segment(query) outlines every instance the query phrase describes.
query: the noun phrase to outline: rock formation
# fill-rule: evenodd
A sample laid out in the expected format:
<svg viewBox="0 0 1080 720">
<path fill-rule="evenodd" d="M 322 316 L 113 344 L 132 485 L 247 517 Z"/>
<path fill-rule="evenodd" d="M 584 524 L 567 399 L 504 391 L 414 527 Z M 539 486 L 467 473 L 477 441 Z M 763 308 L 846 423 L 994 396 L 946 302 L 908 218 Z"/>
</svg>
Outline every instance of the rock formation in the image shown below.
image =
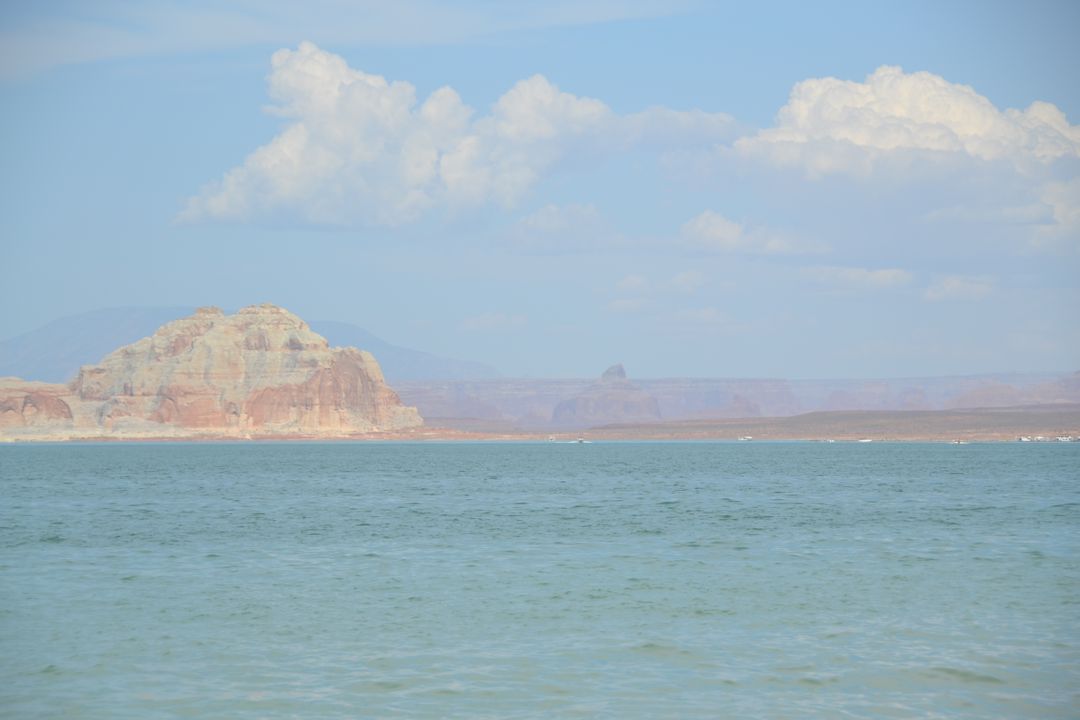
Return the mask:
<svg viewBox="0 0 1080 720">
<path fill-rule="evenodd" d="M 35 382 L 27 382 L 14 378 L 0 378 L 0 432 L 6 428 L 46 428 L 52 425 L 71 426 L 73 419 L 72 407 L 62 397 L 70 392 L 66 386 Z"/>
<path fill-rule="evenodd" d="M 217 308 L 200 308 L 194 315 L 164 325 L 152 335 L 112 352 L 97 365 L 82 367 L 76 379 L 66 386 L 24 382 L 9 378 L 0 380 L 0 431 L 7 436 L 58 434 L 73 436 L 219 436 L 296 435 L 334 436 L 402 429 L 423 423 L 416 409 L 403 406 L 398 397 L 386 384 L 378 364 L 370 353 L 352 348 L 332 348 L 298 317 L 281 308 L 268 304 L 248 307 L 229 317 Z"/>
<path fill-rule="evenodd" d="M 1080 373 L 1028 373 L 969 376 L 885 379 L 872 381 L 863 379 L 696 378 L 635 379 L 634 386 L 656 399 L 663 421 L 790 416 L 810 412 L 842 409 L 859 410 L 933 410 L 979 407 L 1080 403 Z M 501 378 L 475 381 L 403 381 L 394 385 L 405 403 L 417 406 L 422 415 L 436 426 L 472 428 L 480 426 L 494 430 L 522 429 L 545 433 L 561 428 L 551 422 L 557 405 L 583 394 L 596 384 L 596 380 L 576 379 Z"/>
<path fill-rule="evenodd" d="M 577 396 L 559 403 L 552 413 L 552 424 L 567 427 L 586 427 L 619 423 L 634 423 L 658 421 L 661 417 L 657 400 L 629 381 L 621 363 L 607 369 L 599 380 Z"/>
</svg>

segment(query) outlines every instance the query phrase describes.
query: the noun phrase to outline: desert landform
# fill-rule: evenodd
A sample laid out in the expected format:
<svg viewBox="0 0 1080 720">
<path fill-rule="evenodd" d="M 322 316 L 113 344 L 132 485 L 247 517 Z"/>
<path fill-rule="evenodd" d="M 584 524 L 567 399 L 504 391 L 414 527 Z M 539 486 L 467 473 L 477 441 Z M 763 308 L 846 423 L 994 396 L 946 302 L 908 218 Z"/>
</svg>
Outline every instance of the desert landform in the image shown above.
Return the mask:
<svg viewBox="0 0 1080 720">
<path fill-rule="evenodd" d="M 688 378 L 632 379 L 621 364 L 612 365 L 595 379 L 506 379 L 484 363 L 449 359 L 388 344 L 362 329 L 341 323 L 320 323 L 330 336 L 376 346 L 393 367 L 393 388 L 375 354 L 353 346 L 337 347 L 297 316 L 273 304 L 248 306 L 231 315 L 215 307 L 200 308 L 114 350 L 98 361 L 70 368 L 72 360 L 82 357 L 72 327 L 81 327 L 81 338 L 126 337 L 163 315 L 123 309 L 93 316 L 107 318 L 112 332 L 95 332 L 93 319 L 0 344 L 0 367 L 15 365 L 43 378 L 69 370 L 68 382 L 45 382 L 35 378 L 0 377 L 0 441 L 330 439 L 493 440 L 693 440 L 950 441 L 1068 440 L 1080 437 L 1080 373 L 860 380 L 793 380 L 770 378 Z"/>
</svg>

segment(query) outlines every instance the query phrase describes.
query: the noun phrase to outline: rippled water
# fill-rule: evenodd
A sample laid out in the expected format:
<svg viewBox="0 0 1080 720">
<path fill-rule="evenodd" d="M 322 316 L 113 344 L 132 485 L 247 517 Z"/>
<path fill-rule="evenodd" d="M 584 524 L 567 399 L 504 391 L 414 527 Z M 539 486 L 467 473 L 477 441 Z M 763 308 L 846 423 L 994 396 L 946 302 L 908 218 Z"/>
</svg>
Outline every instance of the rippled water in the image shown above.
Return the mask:
<svg viewBox="0 0 1080 720">
<path fill-rule="evenodd" d="M 1080 445 L 757 444 L 633 443 L 591 444 L 162 444 L 0 447 L 0 715 L 23 718 L 312 717 L 763 717 L 1076 717 L 1080 710 Z"/>
</svg>

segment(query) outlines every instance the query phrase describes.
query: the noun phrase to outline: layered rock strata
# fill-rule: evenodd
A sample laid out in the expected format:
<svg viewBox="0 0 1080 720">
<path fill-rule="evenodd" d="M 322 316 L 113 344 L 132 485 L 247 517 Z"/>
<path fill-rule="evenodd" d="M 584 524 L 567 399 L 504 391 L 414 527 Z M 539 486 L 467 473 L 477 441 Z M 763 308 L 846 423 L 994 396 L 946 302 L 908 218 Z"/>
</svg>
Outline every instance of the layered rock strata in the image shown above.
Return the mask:
<svg viewBox="0 0 1080 720">
<path fill-rule="evenodd" d="M 0 432 L 10 437 L 56 434 L 74 436 L 235 436 L 294 435 L 336 436 L 403 429 L 423 424 L 416 409 L 404 406 L 385 382 L 377 361 L 370 353 L 353 348 L 333 348 L 298 317 L 270 304 L 246 307 L 231 316 L 216 308 L 200 308 L 194 315 L 164 325 L 152 335 L 108 354 L 98 365 L 85 366 L 68 386 L 24 382 L 9 378 L 0 380 Z"/>
<path fill-rule="evenodd" d="M 552 424 L 564 427 L 586 427 L 619 423 L 636 423 L 658 421 L 661 417 L 657 400 L 629 381 L 622 365 L 618 364 L 607 369 L 599 380 L 577 396 L 559 403 L 552 412 Z"/>
</svg>

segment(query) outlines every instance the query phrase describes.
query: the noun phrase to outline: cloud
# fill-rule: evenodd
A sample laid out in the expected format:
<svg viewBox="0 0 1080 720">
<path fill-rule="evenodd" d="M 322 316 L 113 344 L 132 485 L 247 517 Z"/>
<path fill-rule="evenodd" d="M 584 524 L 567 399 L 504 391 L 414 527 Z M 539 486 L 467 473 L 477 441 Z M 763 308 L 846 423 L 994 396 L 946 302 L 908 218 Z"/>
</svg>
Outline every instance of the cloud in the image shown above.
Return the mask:
<svg viewBox="0 0 1080 720">
<path fill-rule="evenodd" d="M 677 291 L 687 294 L 695 294 L 705 283 L 705 277 L 703 273 L 694 270 L 683 272 L 678 274 L 672 278 L 671 283 L 672 287 Z"/>
<path fill-rule="evenodd" d="M 901 269 L 871 269 L 856 267 L 824 266 L 816 266 L 802 269 L 803 275 L 818 283 L 840 290 L 875 290 L 897 288 L 909 284 L 913 278 L 910 273 Z"/>
<path fill-rule="evenodd" d="M 614 21 L 671 15 L 683 11 L 688 3 L 653 0 L 549 0 L 539 3 L 510 3 L 488 0 L 467 4 L 454 4 L 430 0 L 351 0 L 309 0 L 303 4 L 284 0 L 262 0 L 256 4 L 242 0 L 197 0 L 161 3 L 111 2 L 79 3 L 77 14 L 65 3 L 43 3 L 18 13 L 6 13 L 0 35 L 0 78 L 24 77 L 57 66 L 102 60 L 288 43 L 299 37 L 315 38 L 324 43 L 371 47 L 441 45 L 466 42 L 500 33 L 541 28 L 582 26 Z"/>
<path fill-rule="evenodd" d="M 712 210 L 706 210 L 682 225 L 681 230 L 682 241 L 686 246 L 702 251 L 723 253 L 732 252 L 773 255 L 800 254 L 812 254 L 826 252 L 826 247 L 803 241 L 763 227 L 748 227 L 744 224 L 735 222 Z"/>
<path fill-rule="evenodd" d="M 997 225 L 1020 225 L 1047 224 L 1053 222 L 1053 213 L 1051 208 L 1041 202 L 1034 202 L 1022 205 L 1008 205 L 992 204 L 988 203 L 977 205 L 960 205 L 936 209 L 924 215 L 925 219 L 932 222 L 941 221 L 955 221 L 967 223 L 989 223 Z"/>
<path fill-rule="evenodd" d="M 640 275 L 632 274 L 626 276 L 616 283 L 616 289 L 626 292 L 643 292 L 648 290 L 650 285 L 647 279 Z"/>
<path fill-rule="evenodd" d="M 294 120 L 279 136 L 250 155 L 244 163 L 189 201 L 182 219 L 245 219 L 285 211 L 314 224 L 370 224 L 391 226 L 409 222 L 440 201 L 458 207 L 497 202 L 509 206 L 556 160 L 569 140 L 598 131 L 612 114 L 601 102 L 565 94 L 539 75 L 520 82 L 498 100 L 490 116 L 476 119 L 454 90 L 444 86 L 418 105 L 414 86 L 351 69 L 342 57 L 322 51 L 312 43 L 302 43 L 297 51 L 281 50 L 274 54 L 268 92 L 277 103 L 272 112 Z"/>
<path fill-rule="evenodd" d="M 718 142 L 730 140 L 735 129 L 735 120 L 729 114 L 696 110 L 680 111 L 660 106 L 653 106 L 643 111 L 626 115 L 622 125 L 621 132 L 627 144 L 656 147 L 667 151 L 682 147 L 699 148 Z"/>
<path fill-rule="evenodd" d="M 524 230 L 542 233 L 558 233 L 575 232 L 584 227 L 595 227 L 601 223 L 600 215 L 594 205 L 571 204 L 563 206 L 548 204 L 533 213 L 522 218 L 518 224 Z"/>
<path fill-rule="evenodd" d="M 548 204 L 514 222 L 509 233 L 509 240 L 523 250 L 539 253 L 570 253 L 589 250 L 618 244 L 624 240 L 610 225 L 593 204 L 570 204 L 564 205 Z"/>
<path fill-rule="evenodd" d="M 605 308 L 608 312 L 627 314 L 649 311 L 661 311 L 672 314 L 678 321 L 698 323 L 713 323 L 727 319 L 719 316 L 712 308 L 683 311 L 673 311 L 674 307 L 684 302 L 688 296 L 698 295 L 698 291 L 707 284 L 708 280 L 704 273 L 697 270 L 689 270 L 675 274 L 670 280 L 659 282 L 651 282 L 643 275 L 627 275 L 615 285 L 616 289 L 621 296 L 609 301 Z"/>
<path fill-rule="evenodd" d="M 1024 110 L 1000 110 L 969 86 L 952 83 L 929 72 L 905 73 L 900 67 L 882 66 L 860 83 L 830 77 L 809 79 L 796 84 L 787 103 L 778 113 L 776 125 L 734 143 L 737 153 L 763 158 L 776 165 L 799 166 L 811 177 L 840 172 L 867 175 L 877 160 L 902 151 L 960 154 L 985 161 L 1004 160 L 1022 168 L 1066 158 L 1080 158 L 1080 127 L 1070 125 L 1064 113 L 1053 104 L 1037 101 Z"/>
<path fill-rule="evenodd" d="M 684 309 L 677 312 L 675 317 L 679 320 L 695 324 L 708 325 L 716 325 L 728 322 L 728 316 L 714 307 L 707 307 Z"/>
<path fill-rule="evenodd" d="M 527 316 L 519 314 L 508 314 L 501 312 L 486 312 L 479 315 L 467 318 L 462 323 L 462 328 L 467 331 L 476 332 L 490 332 L 522 327 L 527 324 Z"/>
<path fill-rule="evenodd" d="M 315 224 L 392 226 L 412 222 L 435 208 L 453 211 L 493 204 L 509 208 L 567 155 L 603 154 L 658 140 L 668 131 L 685 139 L 687 127 L 708 135 L 731 121 L 727 116 L 652 110 L 629 116 L 616 115 L 604 102 L 564 92 L 539 74 L 518 82 L 495 103 L 488 115 L 479 116 L 449 87 L 440 88 L 419 103 L 413 85 L 352 69 L 343 58 L 304 41 L 297 50 L 284 49 L 274 53 L 268 91 L 276 104 L 271 110 L 291 123 L 276 137 L 189 200 L 180 220 L 245 220 L 282 214 Z"/>
<path fill-rule="evenodd" d="M 924 299 L 935 302 L 940 301 L 959 299 L 977 299 L 985 296 L 994 290 L 994 282 L 993 278 L 956 275 L 948 275 L 937 278 L 923 293 Z"/>
<path fill-rule="evenodd" d="M 682 227 L 683 236 L 695 242 L 698 246 L 710 249 L 729 251 L 741 249 L 746 243 L 743 225 L 730 220 L 711 210 L 706 210 L 699 215 L 686 222 Z"/>
<path fill-rule="evenodd" d="M 1040 184 L 1009 188 L 1013 193 L 999 192 L 990 197 L 979 197 L 976 202 L 942 208 L 925 214 L 925 218 L 932 222 L 940 221 L 976 224 L 999 228 L 1020 228 L 1019 237 L 1025 239 L 1029 248 L 1051 251 L 1080 251 L 1080 178 L 1060 181 L 1053 180 Z"/>
<path fill-rule="evenodd" d="M 1041 205 L 1049 210 L 1050 221 L 1040 225 L 1032 239 L 1032 244 L 1041 247 L 1066 245 L 1080 251 L 1080 176 L 1064 182 L 1049 182 L 1041 188 L 1040 197 Z"/>
<path fill-rule="evenodd" d="M 649 302 L 642 298 L 618 298 L 609 302 L 605 307 L 609 312 L 625 314 L 629 314 L 641 312 L 649 307 Z"/>
</svg>

